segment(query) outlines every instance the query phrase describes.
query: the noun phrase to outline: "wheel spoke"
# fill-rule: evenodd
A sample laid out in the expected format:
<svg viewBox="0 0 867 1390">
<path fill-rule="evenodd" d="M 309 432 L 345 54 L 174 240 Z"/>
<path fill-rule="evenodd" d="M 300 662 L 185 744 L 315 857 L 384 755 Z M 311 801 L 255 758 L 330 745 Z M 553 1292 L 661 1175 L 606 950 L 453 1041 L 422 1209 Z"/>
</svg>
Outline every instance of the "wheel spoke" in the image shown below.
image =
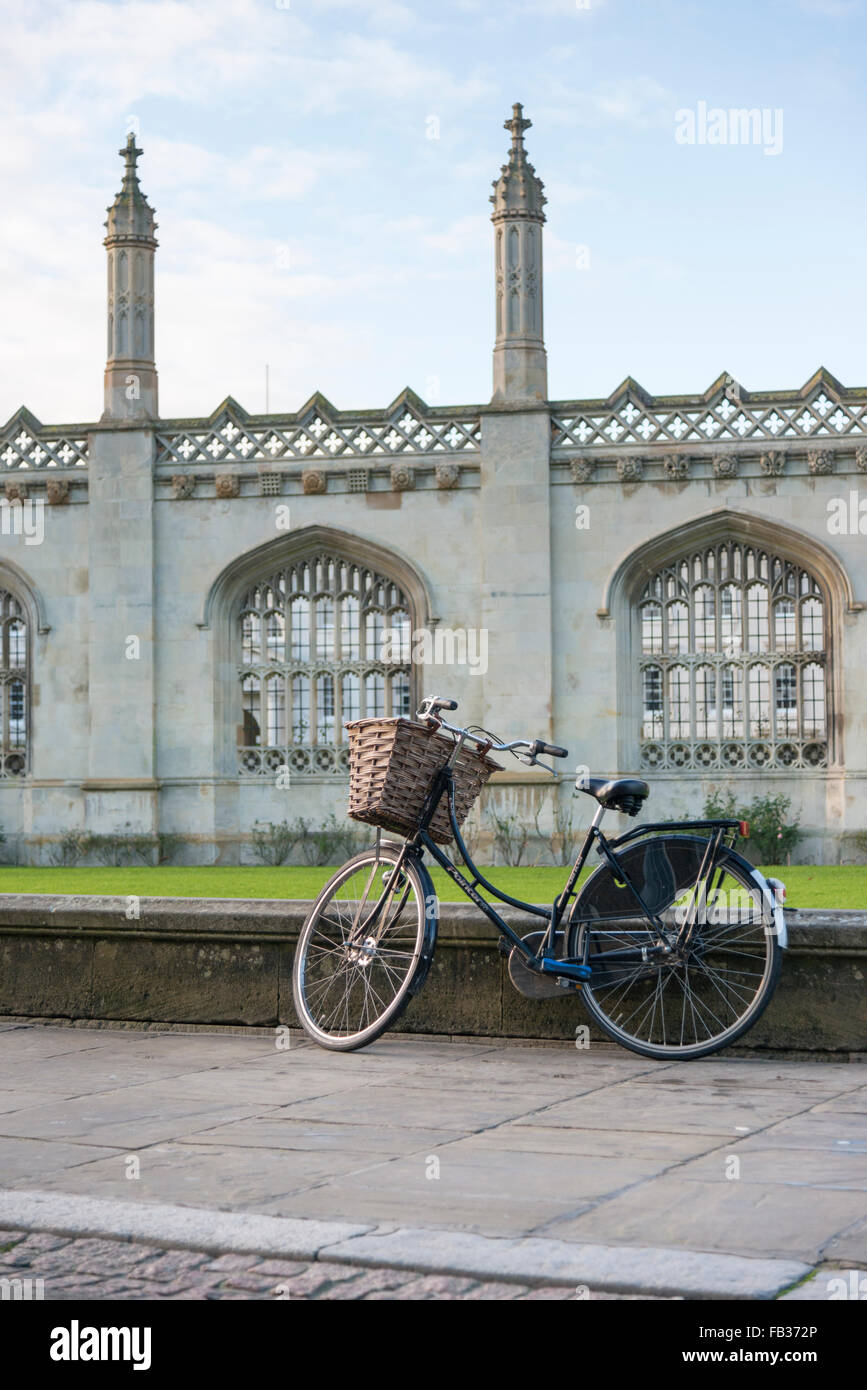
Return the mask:
<svg viewBox="0 0 867 1390">
<path fill-rule="evenodd" d="M 591 1013 L 611 1037 L 637 1051 L 656 1056 L 703 1055 L 713 1051 L 744 1030 L 763 1007 L 773 986 L 777 944 L 758 888 L 727 850 L 706 876 L 689 884 L 678 866 L 688 862 L 689 839 L 670 838 L 653 862 L 671 864 L 672 894 L 667 904 L 654 899 L 652 907 L 663 928 L 663 942 L 648 922 L 644 929 L 631 910 L 625 919 L 614 919 L 609 904 L 621 902 L 610 867 L 599 871 L 596 917 L 592 895 L 575 906 L 583 919 L 570 938 L 569 954 L 586 957 L 592 971 L 583 993 Z M 648 954 L 647 960 L 629 959 L 629 954 L 667 942 L 670 955 Z M 697 869 L 703 854 L 701 846 L 691 851 Z"/>
<path fill-rule="evenodd" d="M 405 863 L 397 873 L 398 853 L 387 848 L 352 861 L 334 876 L 302 930 L 293 973 L 297 1008 L 303 1025 L 317 1040 L 344 1047 L 358 1046 L 378 1035 L 404 1004 L 418 969 L 426 931 L 424 883 L 414 866 Z"/>
</svg>

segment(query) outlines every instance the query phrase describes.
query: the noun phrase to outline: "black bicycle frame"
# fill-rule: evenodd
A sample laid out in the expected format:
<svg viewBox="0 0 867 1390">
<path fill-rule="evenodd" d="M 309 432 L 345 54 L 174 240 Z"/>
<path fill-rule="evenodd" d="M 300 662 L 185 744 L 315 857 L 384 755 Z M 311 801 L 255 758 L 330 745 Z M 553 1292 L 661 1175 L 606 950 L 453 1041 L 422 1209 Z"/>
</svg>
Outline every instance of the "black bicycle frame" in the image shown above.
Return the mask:
<svg viewBox="0 0 867 1390">
<path fill-rule="evenodd" d="M 481 873 L 471 857 L 456 820 L 452 766 L 449 762 L 437 774 L 422 808 L 415 836 L 404 844 L 396 869 L 406 853 L 420 854 L 426 848 L 437 863 L 525 959 L 530 968 L 538 968 L 543 960 L 564 959 L 556 956 L 556 938 L 565 911 L 575 892 L 576 885 L 593 844 L 631 893 L 645 918 L 655 929 L 660 947 L 666 944 L 663 923 L 650 909 L 613 851 L 640 836 L 662 831 L 709 830 L 716 832 L 708 841 L 699 876 L 704 874 L 706 865 L 713 867 L 724 833 L 738 830 L 740 822 L 733 820 L 654 823 L 637 827 L 610 841 L 605 838 L 595 821 L 591 824 L 564 888 L 549 909 L 516 899 L 491 884 Z M 538 953 L 527 945 L 478 891 L 480 886 L 501 902 L 545 920 L 548 924 Z M 474 877 L 470 881 L 446 855 L 429 833 L 429 827 L 444 792 L 447 796 L 451 830 L 463 861 Z M 688 924 L 686 940 L 692 935 L 694 922 Z"/>
</svg>

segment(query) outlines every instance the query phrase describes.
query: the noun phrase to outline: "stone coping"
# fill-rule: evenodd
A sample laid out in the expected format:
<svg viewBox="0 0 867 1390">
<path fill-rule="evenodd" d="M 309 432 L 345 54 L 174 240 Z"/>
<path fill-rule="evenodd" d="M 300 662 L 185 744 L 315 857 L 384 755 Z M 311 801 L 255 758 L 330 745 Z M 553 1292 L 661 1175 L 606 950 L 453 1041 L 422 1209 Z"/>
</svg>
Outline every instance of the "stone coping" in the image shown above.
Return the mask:
<svg viewBox="0 0 867 1390">
<path fill-rule="evenodd" d="M 137 936 L 230 935 L 234 938 L 295 941 L 314 900 L 215 898 L 138 897 L 138 917 L 128 917 L 131 897 L 104 895 L 3 894 L 0 898 L 0 934 L 7 928 L 31 927 L 63 934 Z M 803 909 L 786 909 L 790 952 L 839 951 L 856 955 L 867 954 L 867 909 Z M 459 903 L 440 903 L 440 943 L 496 949 L 498 936 L 494 927 L 475 906 Z M 539 928 L 542 920 L 509 905 L 495 904 L 503 919 L 516 930 Z"/>
</svg>

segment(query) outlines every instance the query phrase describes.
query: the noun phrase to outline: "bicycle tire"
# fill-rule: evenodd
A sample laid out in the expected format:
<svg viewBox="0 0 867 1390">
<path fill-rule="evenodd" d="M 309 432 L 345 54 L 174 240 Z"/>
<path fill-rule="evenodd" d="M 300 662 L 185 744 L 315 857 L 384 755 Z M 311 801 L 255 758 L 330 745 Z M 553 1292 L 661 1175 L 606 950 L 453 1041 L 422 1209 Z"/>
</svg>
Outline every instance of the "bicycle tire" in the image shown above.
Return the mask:
<svg viewBox="0 0 867 1390">
<path fill-rule="evenodd" d="M 332 876 L 315 902 L 301 930 L 293 962 L 293 996 L 296 1013 L 305 1032 L 319 1045 L 330 1050 L 351 1051 L 369 1045 L 391 1027 L 423 985 L 432 961 L 438 925 L 437 902 L 429 872 L 415 855 L 406 855 L 400 869 L 401 881 L 388 881 L 389 867 L 396 868 L 402 845 L 387 842 L 352 857 Z M 369 878 L 368 890 L 378 876 L 383 876 L 376 899 L 353 899 L 354 885 L 343 903 L 337 896 L 358 873 Z M 354 1026 L 350 1014 L 360 1007 L 360 1026 Z M 411 895 L 412 907 L 408 920 L 400 921 Z M 388 906 L 389 895 L 393 901 L 399 889 L 402 902 Z M 339 989 L 344 988 L 342 1015 Z M 396 988 L 392 977 L 401 972 Z M 403 949 L 394 944 L 406 939 Z"/>
<path fill-rule="evenodd" d="M 689 1060 L 709 1056 L 736 1041 L 754 1025 L 771 1001 L 779 978 L 782 958 L 770 890 L 751 865 L 731 848 L 722 848 L 713 868 L 746 894 L 754 906 L 757 920 L 704 920 L 700 905 L 695 909 L 695 931 L 700 944 L 692 956 L 677 962 L 666 956 L 655 963 L 619 962 L 611 952 L 628 950 L 632 953 L 655 939 L 633 896 L 607 863 L 591 874 L 573 908 L 567 932 L 567 957 L 585 959 L 595 971 L 580 992 L 586 1013 L 606 1036 L 639 1055 L 660 1060 Z M 698 873 L 708 840 L 692 836 L 657 836 L 630 846 L 618 858 L 650 907 L 675 932 L 684 894 L 697 893 Z M 705 895 L 704 916 L 720 911 L 719 899 Z M 729 957 L 728 976 L 719 969 L 722 957 Z M 708 1019 L 716 1017 L 720 1028 L 714 1033 Z M 687 1031 L 707 1033 L 687 1041 Z M 647 1036 L 636 1035 L 645 1019 Z M 664 995 L 671 982 L 676 982 L 666 1001 Z M 741 906 L 724 910 L 741 914 Z M 747 970 L 750 955 L 755 969 Z"/>
</svg>

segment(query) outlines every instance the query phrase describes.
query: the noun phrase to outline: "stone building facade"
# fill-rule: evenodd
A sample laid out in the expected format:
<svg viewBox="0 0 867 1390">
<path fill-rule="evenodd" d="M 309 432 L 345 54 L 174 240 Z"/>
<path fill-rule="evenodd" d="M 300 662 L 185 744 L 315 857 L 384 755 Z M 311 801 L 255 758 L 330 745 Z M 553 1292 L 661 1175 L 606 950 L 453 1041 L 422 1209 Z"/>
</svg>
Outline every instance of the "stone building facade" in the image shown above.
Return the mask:
<svg viewBox="0 0 867 1390">
<path fill-rule="evenodd" d="M 867 497 L 867 389 L 846 388 L 823 369 L 795 390 L 751 391 L 724 375 L 701 393 L 654 398 L 628 377 L 605 399 L 548 400 L 543 323 L 543 187 L 524 151 L 525 120 L 519 105 L 506 125 L 512 144 L 492 193 L 496 320 L 491 402 L 432 408 L 407 388 L 385 409 L 341 410 L 318 394 L 291 415 L 251 415 L 230 397 L 208 418 L 161 419 L 154 356 L 155 217 L 138 183 L 135 139 L 128 137 L 122 188 L 107 216 L 108 344 L 103 418 L 80 425 L 42 425 L 23 406 L 0 432 L 4 495 L 0 549 L 2 744 L 0 825 L 22 859 L 44 863 L 67 831 L 181 833 L 190 861 L 237 862 L 257 822 L 344 814 L 347 758 L 342 720 L 368 713 L 409 713 L 426 690 L 454 695 L 463 719 L 506 735 L 551 738 L 571 748 L 571 777 L 508 769 L 490 787 L 490 804 L 544 823 L 571 797 L 575 766 L 647 775 L 654 816 L 699 812 L 710 787 L 790 795 L 807 832 L 806 855 L 855 858 L 865 833 L 867 573 L 859 490 Z"/>
</svg>

